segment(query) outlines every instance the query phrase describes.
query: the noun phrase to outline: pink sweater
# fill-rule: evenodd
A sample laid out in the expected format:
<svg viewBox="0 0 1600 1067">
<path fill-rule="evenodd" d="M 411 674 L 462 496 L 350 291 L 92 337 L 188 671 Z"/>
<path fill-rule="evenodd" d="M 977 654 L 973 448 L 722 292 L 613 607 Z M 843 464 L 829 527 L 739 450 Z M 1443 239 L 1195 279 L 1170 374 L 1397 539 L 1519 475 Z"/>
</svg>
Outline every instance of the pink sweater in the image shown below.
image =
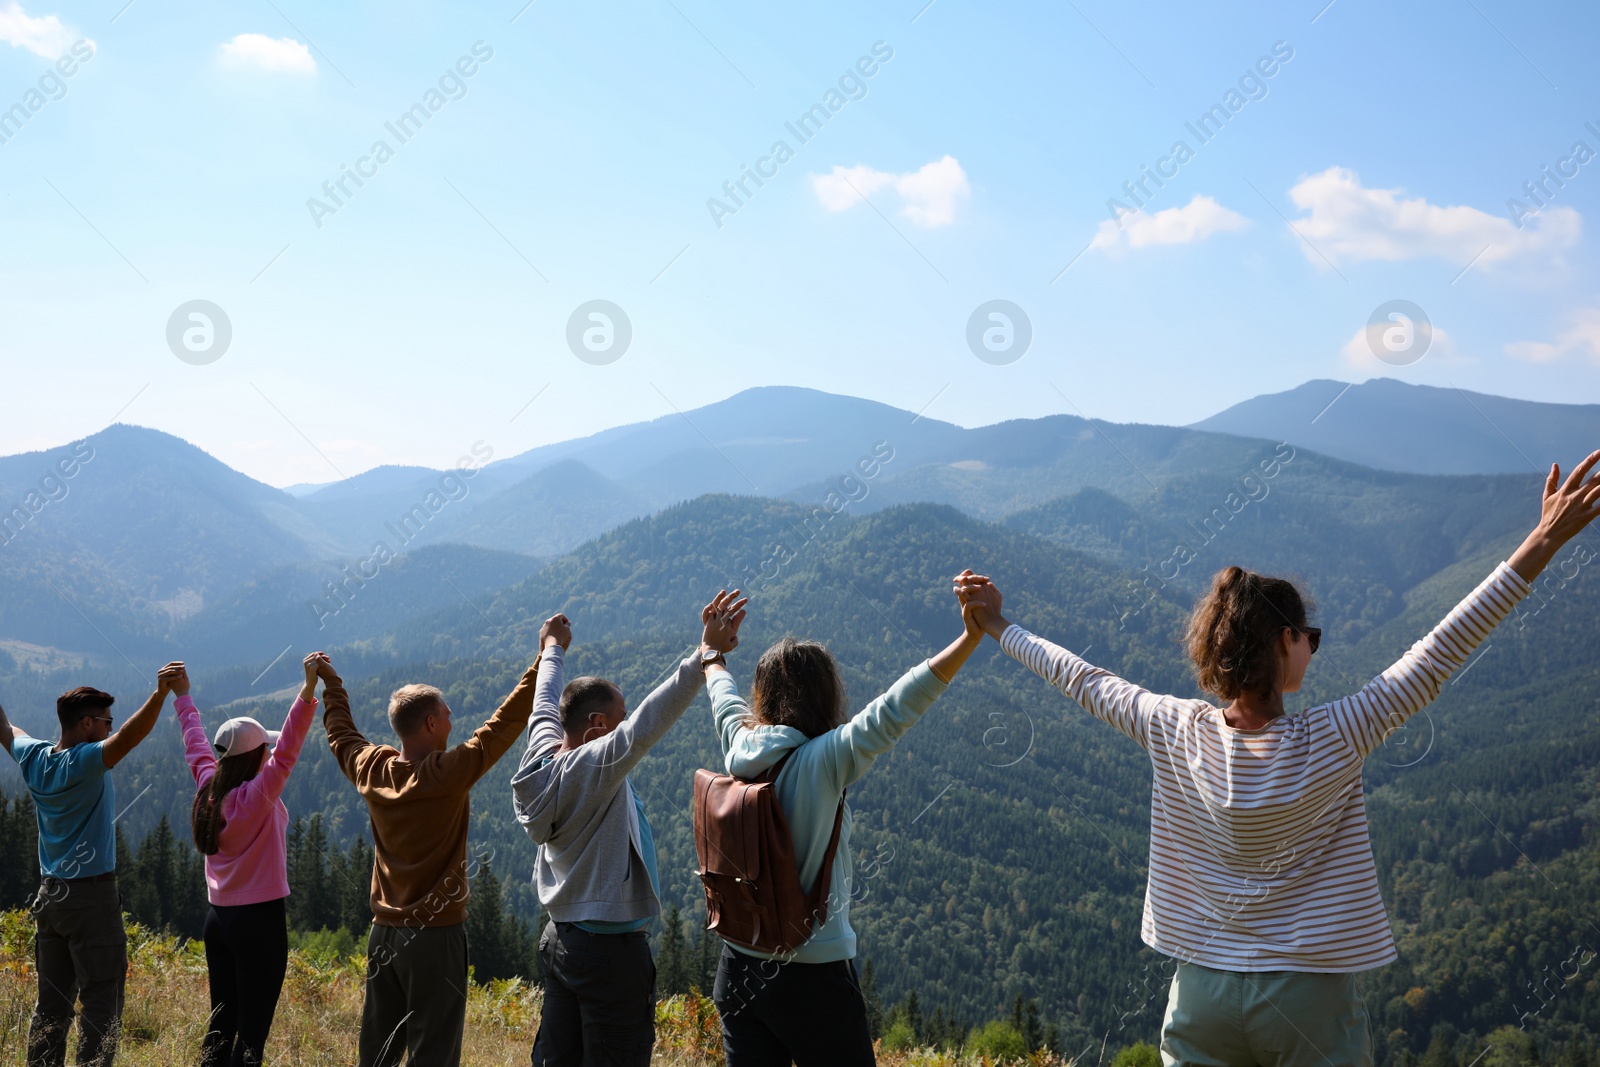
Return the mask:
<svg viewBox="0 0 1600 1067">
<path fill-rule="evenodd" d="M 286 834 L 289 814 L 280 797 L 309 729 L 317 702 L 295 699 L 279 739 L 258 775 L 231 791 L 222 803 L 225 825 L 219 836 L 219 852 L 204 859 L 209 901 L 216 906 L 238 906 L 279 899 L 289 896 L 286 868 Z M 176 709 L 184 736 L 187 760 L 198 790 L 210 783 L 218 763 L 193 701 L 186 695 L 177 698 Z"/>
</svg>

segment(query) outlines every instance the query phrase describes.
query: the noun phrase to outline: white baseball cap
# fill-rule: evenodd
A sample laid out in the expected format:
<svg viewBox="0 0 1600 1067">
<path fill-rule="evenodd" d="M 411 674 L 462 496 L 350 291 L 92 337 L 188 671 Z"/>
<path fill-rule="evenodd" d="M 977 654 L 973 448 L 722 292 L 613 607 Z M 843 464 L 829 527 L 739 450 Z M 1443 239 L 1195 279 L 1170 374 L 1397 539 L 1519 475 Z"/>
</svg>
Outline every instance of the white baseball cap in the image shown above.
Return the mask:
<svg viewBox="0 0 1600 1067">
<path fill-rule="evenodd" d="M 276 744 L 280 731 L 269 731 L 253 718 L 240 717 L 228 720 L 219 727 L 214 738 L 214 746 L 221 759 L 251 751 L 265 744 Z"/>
</svg>

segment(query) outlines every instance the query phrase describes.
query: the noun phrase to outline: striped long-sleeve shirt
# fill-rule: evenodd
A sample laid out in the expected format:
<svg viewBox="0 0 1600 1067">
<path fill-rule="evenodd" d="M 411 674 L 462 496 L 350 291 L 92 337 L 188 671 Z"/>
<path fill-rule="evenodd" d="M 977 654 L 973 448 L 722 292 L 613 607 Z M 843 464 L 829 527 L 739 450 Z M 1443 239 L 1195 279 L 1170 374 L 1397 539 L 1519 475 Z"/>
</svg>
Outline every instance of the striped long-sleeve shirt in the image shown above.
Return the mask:
<svg viewBox="0 0 1600 1067">
<path fill-rule="evenodd" d="M 1149 751 L 1153 769 L 1148 883 L 1142 922 L 1142 940 L 1166 955 L 1220 970 L 1350 972 L 1381 966 L 1397 957 L 1376 877 L 1360 774 L 1363 761 L 1394 730 L 1438 695 L 1448 678 L 1531 587 L 1504 562 L 1399 660 L 1353 695 L 1245 731 L 1226 726 L 1222 709 L 1202 701 L 1146 691 L 1013 624 L 1002 635 L 1003 650 Z"/>
</svg>

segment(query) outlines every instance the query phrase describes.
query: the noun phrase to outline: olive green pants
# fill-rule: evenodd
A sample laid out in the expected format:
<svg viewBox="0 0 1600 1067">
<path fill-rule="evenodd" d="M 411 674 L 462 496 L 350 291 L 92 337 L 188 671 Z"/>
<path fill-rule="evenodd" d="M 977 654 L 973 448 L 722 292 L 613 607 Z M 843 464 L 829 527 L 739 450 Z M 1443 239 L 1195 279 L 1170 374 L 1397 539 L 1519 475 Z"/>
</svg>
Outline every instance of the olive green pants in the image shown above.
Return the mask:
<svg viewBox="0 0 1600 1067">
<path fill-rule="evenodd" d="M 1160 1049 L 1164 1065 L 1190 1067 L 1371 1067 L 1372 1045 L 1366 1009 L 1356 989 L 1356 975 L 1283 971 L 1239 972 L 1217 970 L 1190 963 L 1179 963 L 1171 984 Z"/>
</svg>

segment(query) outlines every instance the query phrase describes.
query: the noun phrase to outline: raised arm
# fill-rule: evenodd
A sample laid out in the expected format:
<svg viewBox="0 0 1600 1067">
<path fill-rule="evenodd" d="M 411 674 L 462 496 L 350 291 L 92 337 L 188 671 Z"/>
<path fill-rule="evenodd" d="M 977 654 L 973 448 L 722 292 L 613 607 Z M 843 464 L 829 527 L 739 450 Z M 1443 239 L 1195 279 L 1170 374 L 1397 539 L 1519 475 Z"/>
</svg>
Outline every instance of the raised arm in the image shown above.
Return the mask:
<svg viewBox="0 0 1600 1067">
<path fill-rule="evenodd" d="M 1173 698 L 1155 694 L 1091 664 L 1071 652 L 1010 622 L 1002 612 L 1002 594 L 989 578 L 967 572 L 956 578 L 956 591 L 984 631 L 999 641 L 1003 650 L 1091 713 L 1145 747 L 1149 747 L 1151 726 Z"/>
<path fill-rule="evenodd" d="M 185 748 L 185 759 L 198 788 L 203 786 L 215 771 L 216 761 L 213 747 L 207 737 L 197 709 L 190 696 L 190 684 L 185 671 L 173 684 L 173 691 L 176 695 L 175 707 Z"/>
<path fill-rule="evenodd" d="M 1473 651 L 1529 591 L 1529 585 L 1512 566 L 1504 562 L 1425 636 L 1384 672 L 1366 684 L 1359 692 L 1328 705 L 1329 718 L 1337 731 L 1358 755 L 1364 758 L 1382 744 L 1389 734 L 1438 696 L 1449 677 L 1469 659 Z"/>
<path fill-rule="evenodd" d="M 1552 465 L 1543 488 L 1540 518 L 1514 554 L 1455 607 L 1433 630 L 1383 673 L 1352 695 L 1329 705 L 1330 719 L 1349 745 L 1363 758 L 1380 746 L 1390 733 L 1437 696 L 1452 673 L 1464 665 L 1475 649 L 1531 589 L 1531 584 L 1561 549 L 1600 514 L 1600 477 L 1587 477 L 1600 459 L 1600 451 L 1591 454 L 1562 482 L 1558 465 Z"/>
<path fill-rule="evenodd" d="M 532 714 L 529 725 L 527 749 L 523 759 L 524 766 L 535 756 L 544 754 L 560 745 L 564 735 L 560 716 L 559 703 L 564 683 L 564 653 L 571 646 L 571 621 L 563 614 L 558 613 L 545 621 L 540 630 L 540 656 Z"/>
<path fill-rule="evenodd" d="M 463 782 L 469 786 L 479 780 L 512 745 L 528 724 L 531 716 L 540 666 L 543 657 L 541 653 L 527 669 L 513 690 L 488 720 L 474 731 L 472 736 L 443 754 L 439 765 L 441 778 L 453 782 Z"/>
<path fill-rule="evenodd" d="M 913 726 L 944 691 L 981 641 L 983 633 L 977 612 L 962 605 L 963 633 L 944 649 L 904 674 L 892 686 L 843 725 L 820 738 L 825 764 L 833 775 L 833 785 L 842 790 L 863 776 L 876 758 L 886 752 Z"/>
<path fill-rule="evenodd" d="M 183 663 L 175 660 L 160 669 L 155 690 L 139 709 L 116 731 L 109 736 L 102 745 L 101 754 L 106 770 L 113 768 L 147 737 L 158 720 L 166 698 L 177 680 L 181 679 L 186 693 L 188 687 Z"/>
<path fill-rule="evenodd" d="M 331 751 L 345 776 L 353 783 L 358 782 L 360 756 L 373 746 L 354 724 L 349 705 L 348 695 L 340 677 L 333 668 L 330 661 L 324 660 L 318 663 L 317 673 L 324 686 L 323 695 L 324 706 L 323 721 Z"/>
<path fill-rule="evenodd" d="M 301 689 L 290 709 L 276 743 L 265 764 L 252 783 L 257 791 L 275 801 L 281 794 L 301 751 L 316 708 L 315 689 L 321 666 L 326 663 L 331 671 L 331 661 L 325 653 L 319 651 L 308 655 L 303 661 L 304 681 Z"/>
<path fill-rule="evenodd" d="M 690 706 L 711 671 L 718 671 L 727 678 L 725 660 L 706 661 L 707 654 L 725 655 L 737 647 L 748 598 L 741 598 L 739 591 L 722 590 L 701 610 L 702 636 L 697 652 L 678 663 L 675 671 L 654 690 L 614 731 L 580 748 L 584 761 L 598 769 L 597 786 L 603 790 L 622 780 Z"/>
<path fill-rule="evenodd" d="M 27 736 L 25 732 L 11 724 L 2 706 L 0 708 L 0 745 L 1 743 L 10 754 L 15 739 Z"/>
</svg>

